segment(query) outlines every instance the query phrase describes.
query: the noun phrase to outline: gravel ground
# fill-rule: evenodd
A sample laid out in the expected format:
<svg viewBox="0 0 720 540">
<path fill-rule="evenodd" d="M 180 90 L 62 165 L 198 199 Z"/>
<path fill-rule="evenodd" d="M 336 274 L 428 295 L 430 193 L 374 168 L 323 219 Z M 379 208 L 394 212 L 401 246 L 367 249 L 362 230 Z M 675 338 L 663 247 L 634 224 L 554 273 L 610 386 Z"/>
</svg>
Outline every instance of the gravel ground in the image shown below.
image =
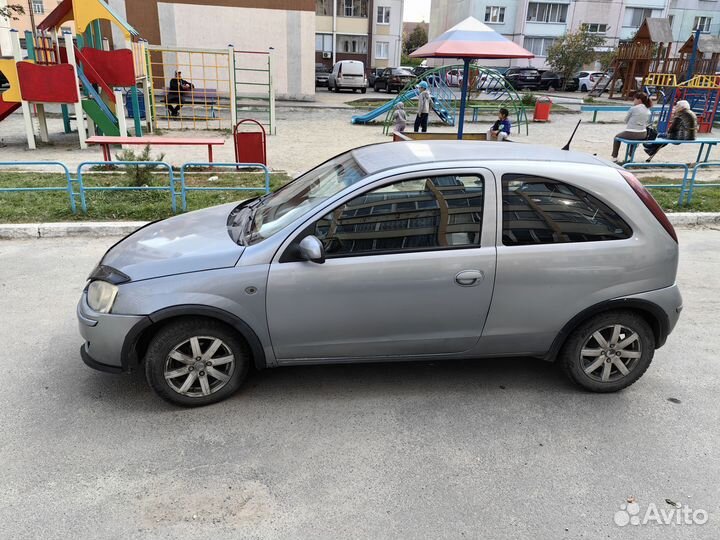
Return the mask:
<svg viewBox="0 0 720 540">
<path fill-rule="evenodd" d="M 311 104 L 292 106 L 287 102 L 277 110 L 277 135 L 268 138 L 268 158 L 270 167 L 296 175 L 343 151 L 362 145 L 388 141 L 388 137 L 383 135 L 381 125 L 351 125 L 350 118 L 359 111 L 352 109 L 337 109 L 345 103 L 362 97 L 375 98 L 395 97 L 369 92 L 365 95 L 347 93 L 337 94 L 318 91 L 318 101 Z M 599 117 L 602 121 L 595 124 L 590 123 L 591 114 L 554 114 L 550 123 L 530 124 L 529 135 L 513 133 L 513 141 L 564 146 L 580 117 L 584 120 L 574 140 L 572 149 L 610 158 L 613 136 L 624 128 L 622 113 L 601 113 Z M 76 136 L 62 134 L 62 121 L 58 118 L 48 119 L 52 144 L 33 152 L 27 150 L 21 113 L 16 112 L 0 124 L 0 137 L 6 146 L 0 150 L 1 160 L 59 160 L 75 168 L 82 161 L 103 159 L 100 147 L 92 147 L 84 151 L 78 150 Z M 168 146 L 155 149 L 166 154 L 165 159 L 177 165 L 190 161 L 207 161 L 207 147 L 176 147 Z M 694 162 L 698 148 L 669 146 L 663 150 L 656 160 Z M 234 152 L 231 137 L 227 136 L 227 145 L 214 149 L 215 161 L 234 161 Z M 163 131 L 166 136 L 217 137 L 219 132 L 187 131 Z M 489 116 L 479 122 L 467 124 L 466 132 L 485 132 L 493 120 Z M 431 125 L 431 131 L 454 131 L 449 126 Z"/>
</svg>

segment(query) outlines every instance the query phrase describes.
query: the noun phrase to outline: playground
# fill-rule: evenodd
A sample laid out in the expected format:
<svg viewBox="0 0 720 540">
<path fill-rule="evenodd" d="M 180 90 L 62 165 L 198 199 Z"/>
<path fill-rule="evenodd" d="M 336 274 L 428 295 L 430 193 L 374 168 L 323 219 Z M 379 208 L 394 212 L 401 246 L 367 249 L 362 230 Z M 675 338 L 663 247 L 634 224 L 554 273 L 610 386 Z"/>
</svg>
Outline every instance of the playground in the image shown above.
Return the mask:
<svg viewBox="0 0 720 540">
<path fill-rule="evenodd" d="M 273 88 L 271 51 L 161 47 L 147 43 L 102 0 L 65 0 L 39 24 L 37 34 L 25 33 L 27 57 L 24 61 L 18 33 L 12 33 L 13 57 L 0 58 L 0 69 L 10 83 L 0 96 L 0 145 L 3 157 L 0 167 L 0 221 L 32 219 L 25 206 L 55 207 L 55 211 L 37 214 L 36 219 L 54 220 L 93 217 L 97 219 L 150 218 L 232 200 L 278 187 L 293 177 L 339 153 L 366 144 L 387 142 L 393 139 L 393 113 L 397 103 L 405 104 L 411 132 L 418 100 L 418 85 L 423 82 L 430 91 L 431 107 L 427 137 L 484 139 L 500 108 L 508 108 L 512 143 L 565 144 L 583 119 L 572 141 L 572 149 L 609 158 L 612 142 L 627 109 L 626 102 L 604 100 L 602 89 L 590 91 L 598 96 L 588 104 L 575 94 L 529 95 L 517 92 L 496 70 L 482 67 L 478 55 L 426 71 L 393 96 L 368 93 L 362 100 L 347 94 L 316 92 L 316 102 L 275 102 Z M 660 132 L 667 127 L 675 102 L 686 98 L 698 117 L 701 136 L 710 137 L 720 98 L 720 77 L 698 74 L 684 80 L 677 70 L 716 69 L 719 55 L 703 56 L 703 41 L 683 47 L 681 61 L 671 62 L 667 47 L 650 47 L 658 56 L 647 60 L 648 43 L 656 45 L 664 35 L 661 23 L 648 23 L 638 35 L 645 42 L 626 47 L 617 61 L 615 77 L 622 77 L 626 90 L 633 81 L 656 100 L 653 110 Z M 716 175 L 712 144 L 695 156 L 697 146 L 671 144 L 662 153 L 664 163 L 632 164 L 640 177 L 663 189 L 655 192 L 668 210 L 706 209 L 705 197 L 685 201 L 677 183 L 694 179 L 699 185 Z M 457 30 L 477 32 L 479 43 L 494 31 L 474 20 L 461 23 L 426 46 L 428 54 L 459 58 L 446 50 Z M 121 31 L 122 42 L 113 42 L 104 29 L 108 23 Z M 72 19 L 81 32 L 59 34 L 59 26 Z M 129 181 L 127 171 L 146 169 L 145 182 Z M 527 52 L 508 41 L 506 55 L 527 57 Z M 459 88 L 447 85 L 450 71 L 460 74 Z M 63 169 L 65 180 L 42 175 Z M 58 208 L 48 202 L 61 200 L 62 191 L 66 199 Z M 673 65 L 673 73 L 652 72 Z M 694 162 L 711 160 L 695 171 Z M 644 62 L 628 60 L 639 55 Z"/>
</svg>

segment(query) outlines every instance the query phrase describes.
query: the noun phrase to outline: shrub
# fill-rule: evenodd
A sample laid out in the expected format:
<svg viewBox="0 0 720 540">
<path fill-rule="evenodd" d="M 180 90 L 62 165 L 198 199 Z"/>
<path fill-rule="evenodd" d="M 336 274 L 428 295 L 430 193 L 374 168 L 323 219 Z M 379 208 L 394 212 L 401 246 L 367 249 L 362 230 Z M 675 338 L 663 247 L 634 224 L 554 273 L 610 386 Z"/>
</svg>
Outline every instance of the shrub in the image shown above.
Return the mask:
<svg viewBox="0 0 720 540">
<path fill-rule="evenodd" d="M 123 165 L 117 166 L 126 172 L 132 186 L 139 187 L 149 183 L 152 178 L 152 173 L 160 166 L 156 165 Z M 125 149 L 116 155 L 117 161 L 126 161 L 145 162 L 162 161 L 166 155 L 162 153 L 155 157 L 151 156 L 150 146 L 146 145 L 141 153 L 137 153 L 130 149 Z"/>
<path fill-rule="evenodd" d="M 537 99 L 537 98 L 534 94 L 530 93 L 524 93 L 521 98 L 521 100 L 522 104 L 528 106 L 532 106 L 536 103 Z"/>
</svg>

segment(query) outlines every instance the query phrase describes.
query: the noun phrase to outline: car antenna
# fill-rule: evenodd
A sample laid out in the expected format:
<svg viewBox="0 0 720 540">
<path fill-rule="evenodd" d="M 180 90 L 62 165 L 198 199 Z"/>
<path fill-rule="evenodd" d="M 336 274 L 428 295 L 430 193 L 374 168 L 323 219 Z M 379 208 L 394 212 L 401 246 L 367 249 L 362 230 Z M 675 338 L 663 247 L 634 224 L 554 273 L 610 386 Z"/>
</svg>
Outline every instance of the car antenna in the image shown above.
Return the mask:
<svg viewBox="0 0 720 540">
<path fill-rule="evenodd" d="M 562 150 L 569 151 L 571 143 L 580 124 L 582 120 L 578 120 L 578 121 L 574 130 L 570 138 L 566 144 L 562 149 Z"/>
</svg>

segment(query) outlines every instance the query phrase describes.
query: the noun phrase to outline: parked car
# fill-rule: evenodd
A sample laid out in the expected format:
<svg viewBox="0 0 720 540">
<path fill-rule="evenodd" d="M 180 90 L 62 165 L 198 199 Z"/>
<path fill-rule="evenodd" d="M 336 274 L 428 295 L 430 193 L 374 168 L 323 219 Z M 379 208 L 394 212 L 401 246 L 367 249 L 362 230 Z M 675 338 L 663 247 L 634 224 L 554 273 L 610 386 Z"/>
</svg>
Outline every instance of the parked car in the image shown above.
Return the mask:
<svg viewBox="0 0 720 540">
<path fill-rule="evenodd" d="M 676 283 L 678 247 L 675 231 L 657 202 L 631 173 L 595 156 L 536 146 L 457 141 L 426 141 L 377 144 L 354 149 L 326 162 L 271 194 L 179 215 L 143 227 L 111 247 L 91 273 L 76 310 L 83 343 L 80 354 L 87 365 L 106 372 L 143 371 L 150 386 L 164 399 L 183 406 L 205 405 L 229 397 L 242 385 L 251 368 L 330 363 L 525 356 L 557 361 L 573 382 L 590 391 L 611 392 L 627 387 L 642 376 L 678 320 L 683 303 Z"/>
<path fill-rule="evenodd" d="M 316 63 L 315 74 L 315 87 L 327 87 L 330 71 L 328 67 L 321 63 Z"/>
<path fill-rule="evenodd" d="M 581 71 L 573 78 L 577 80 L 578 87 L 581 92 L 587 92 L 591 90 L 596 82 L 603 77 L 604 73 L 597 71 Z"/>
<path fill-rule="evenodd" d="M 424 79 L 431 86 L 439 86 L 442 80 L 440 75 L 437 73 L 433 73 L 425 76 Z M 418 66 L 413 69 L 413 74 L 417 77 L 419 77 L 434 69 L 430 67 L 424 66 Z"/>
<path fill-rule="evenodd" d="M 539 88 L 545 90 L 563 90 L 564 77 L 562 75 L 552 71 L 543 71 L 541 74 L 541 78 Z M 564 90 L 567 91 L 574 91 L 578 90 L 577 83 L 574 78 L 570 78 L 567 83 Z"/>
<path fill-rule="evenodd" d="M 535 89 L 539 88 L 541 79 L 540 73 L 537 69 L 528 67 L 523 68 L 517 67 L 510 67 L 505 73 L 505 78 L 510 85 L 517 90 L 526 89 Z"/>
<path fill-rule="evenodd" d="M 328 80 L 328 87 L 330 91 L 338 92 L 343 89 L 349 89 L 366 93 L 368 85 L 363 62 L 352 60 L 342 60 L 335 64 Z"/>
<path fill-rule="evenodd" d="M 398 92 L 417 77 L 412 72 L 402 68 L 386 68 L 376 79 L 373 86 L 375 92 L 385 89 L 388 93 L 395 91 Z"/>
<path fill-rule="evenodd" d="M 463 78 L 464 70 L 460 69 L 451 69 L 446 72 L 446 82 L 447 86 L 457 87 L 461 86 Z"/>
<path fill-rule="evenodd" d="M 372 68 L 370 71 L 368 78 L 368 87 L 372 88 L 374 87 L 374 83 L 377 78 L 377 77 L 381 75 L 385 68 Z"/>
<path fill-rule="evenodd" d="M 476 90 L 485 90 L 489 92 L 499 90 L 503 90 L 505 87 L 505 81 L 503 75 L 499 70 L 486 68 L 488 72 L 479 73 L 478 76 Z"/>
</svg>

